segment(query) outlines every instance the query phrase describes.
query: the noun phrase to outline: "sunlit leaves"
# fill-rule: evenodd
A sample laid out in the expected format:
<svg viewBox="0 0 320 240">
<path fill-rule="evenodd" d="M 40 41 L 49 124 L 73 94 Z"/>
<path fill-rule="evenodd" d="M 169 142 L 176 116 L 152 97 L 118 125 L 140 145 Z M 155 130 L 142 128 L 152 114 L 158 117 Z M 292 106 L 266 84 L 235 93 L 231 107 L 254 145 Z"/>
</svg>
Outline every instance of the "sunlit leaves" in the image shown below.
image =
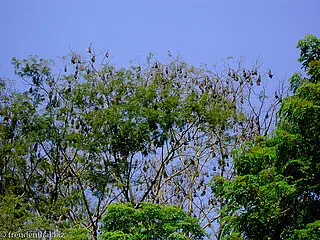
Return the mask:
<svg viewBox="0 0 320 240">
<path fill-rule="evenodd" d="M 309 65 L 312 61 L 317 60 L 319 60 L 320 52 L 320 40 L 316 37 L 310 34 L 308 34 L 301 40 L 299 40 L 297 47 L 298 48 L 300 49 L 300 58 L 298 59 L 302 64 L 302 65 L 306 71 L 309 67 Z"/>
<path fill-rule="evenodd" d="M 140 203 L 138 207 L 134 208 L 131 204 L 112 204 L 108 206 L 106 215 L 102 221 L 104 225 L 102 229 L 103 229 L 102 239 L 121 239 L 122 236 L 125 239 L 191 239 L 202 239 L 206 235 L 200 227 L 197 220 L 188 216 L 179 208 L 172 206 L 167 206 L 169 207 L 147 203 Z"/>
</svg>

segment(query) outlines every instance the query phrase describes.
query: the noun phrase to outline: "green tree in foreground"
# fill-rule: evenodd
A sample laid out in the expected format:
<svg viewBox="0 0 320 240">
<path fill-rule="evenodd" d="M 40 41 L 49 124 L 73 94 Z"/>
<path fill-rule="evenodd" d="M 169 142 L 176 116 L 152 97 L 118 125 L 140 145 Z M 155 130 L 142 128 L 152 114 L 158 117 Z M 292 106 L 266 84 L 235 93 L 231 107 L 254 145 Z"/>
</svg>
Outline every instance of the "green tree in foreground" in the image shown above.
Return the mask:
<svg viewBox="0 0 320 240">
<path fill-rule="evenodd" d="M 115 203 L 108 206 L 106 214 L 102 221 L 104 225 L 102 228 L 103 233 L 101 236 L 102 239 L 115 240 L 121 239 L 140 240 L 184 240 L 191 239 L 195 240 L 204 238 L 205 232 L 200 226 L 197 219 L 190 217 L 182 210 L 174 206 L 165 206 L 147 203 L 140 203 L 138 207 L 135 209 L 131 203 L 123 204 L 119 204 Z"/>
<path fill-rule="evenodd" d="M 226 239 L 320 239 L 320 233 L 320 111 L 320 40 L 311 35 L 307 35 L 303 40 L 299 41 L 298 46 L 301 50 L 300 61 L 308 77 L 295 73 L 290 80 L 294 95 L 283 100 L 279 113 L 280 121 L 274 136 L 266 139 L 260 138 L 237 151 L 234 160 L 234 165 L 237 176 L 231 180 L 226 180 L 220 177 L 214 178 L 212 188 L 214 193 L 224 204 L 222 212 L 224 216 L 222 220 L 224 225 L 223 234 Z"/>
</svg>

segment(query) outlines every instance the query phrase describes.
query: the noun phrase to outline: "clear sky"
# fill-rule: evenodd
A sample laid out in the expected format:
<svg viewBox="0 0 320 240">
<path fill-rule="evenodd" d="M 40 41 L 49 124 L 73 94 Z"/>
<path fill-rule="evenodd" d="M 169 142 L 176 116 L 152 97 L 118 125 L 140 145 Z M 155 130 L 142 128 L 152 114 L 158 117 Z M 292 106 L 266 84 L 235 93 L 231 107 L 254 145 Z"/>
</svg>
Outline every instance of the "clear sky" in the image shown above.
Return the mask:
<svg viewBox="0 0 320 240">
<path fill-rule="evenodd" d="M 158 59 L 164 58 L 170 49 L 174 54 L 179 52 L 184 60 L 192 64 L 198 65 L 202 63 L 213 64 L 221 58 L 245 56 L 249 63 L 254 61 L 258 57 L 262 60 L 265 68 L 271 68 L 278 79 L 289 76 L 301 66 L 297 62 L 298 55 L 297 42 L 308 32 L 320 38 L 320 20 L 319 16 L 320 4 L 319 0 L 221 0 L 116 0 L 112 1 L 102 0 L 87 1 L 83 0 L 2 0 L 0 4 L 0 28 L 1 32 L 0 43 L 0 76 L 13 76 L 13 69 L 10 63 L 12 56 L 23 58 L 30 54 L 36 54 L 42 57 L 54 59 L 67 54 L 70 50 L 83 52 L 91 42 L 97 51 L 109 50 L 114 62 L 117 66 L 125 66 L 129 64 L 129 60 L 137 59 L 143 62 L 149 52 L 155 53 Z"/>
</svg>

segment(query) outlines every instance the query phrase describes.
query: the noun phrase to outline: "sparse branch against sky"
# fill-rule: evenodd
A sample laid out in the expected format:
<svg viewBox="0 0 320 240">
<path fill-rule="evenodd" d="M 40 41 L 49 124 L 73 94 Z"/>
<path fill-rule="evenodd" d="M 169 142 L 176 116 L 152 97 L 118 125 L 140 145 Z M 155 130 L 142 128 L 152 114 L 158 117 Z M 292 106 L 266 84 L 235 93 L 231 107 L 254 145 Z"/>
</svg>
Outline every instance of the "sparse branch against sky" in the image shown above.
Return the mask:
<svg viewBox="0 0 320 240">
<path fill-rule="evenodd" d="M 1 55 L 0 60 L 0 76 L 13 76 L 13 69 L 10 64 L 12 56 L 20 58 L 25 57 L 29 54 L 36 54 L 45 58 L 55 58 L 67 54 L 70 50 L 83 52 L 91 42 L 97 51 L 109 50 L 114 62 L 119 66 L 128 65 L 130 60 L 144 61 L 149 52 L 155 53 L 158 59 L 165 58 L 168 50 L 181 54 L 183 60 L 198 65 L 202 63 L 213 64 L 221 58 L 245 56 L 249 64 L 260 57 L 266 68 L 272 68 L 275 75 L 279 78 L 289 76 L 298 69 L 299 65 L 296 61 L 299 52 L 295 49 L 298 40 L 308 33 L 318 36 L 320 35 L 318 12 L 320 8 L 320 2 L 316 0 L 303 1 L 297 0 L 283 0 L 259 1 L 251 0 L 237 1 L 233 0 L 221 1 L 211 1 L 171 0 L 157 1 L 144 0 L 136 1 L 82 1 L 69 0 L 43 1 L 39 0 L 29 1 L 10 0 L 0 2 Z"/>
</svg>

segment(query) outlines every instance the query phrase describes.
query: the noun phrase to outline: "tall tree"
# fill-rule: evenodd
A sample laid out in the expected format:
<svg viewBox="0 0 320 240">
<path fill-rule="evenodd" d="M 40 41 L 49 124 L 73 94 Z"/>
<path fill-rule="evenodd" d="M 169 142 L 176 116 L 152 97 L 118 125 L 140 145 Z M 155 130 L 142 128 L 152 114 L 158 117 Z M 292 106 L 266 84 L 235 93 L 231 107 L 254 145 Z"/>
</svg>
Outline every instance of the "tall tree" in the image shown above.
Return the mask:
<svg viewBox="0 0 320 240">
<path fill-rule="evenodd" d="M 177 205 L 190 215 L 199 219 L 202 227 L 219 237 L 222 216 L 219 211 L 224 205 L 223 201 L 212 196 L 207 184 L 213 176 L 220 176 L 224 179 L 231 179 L 234 173 L 231 161 L 231 151 L 256 135 L 263 135 L 269 131 L 274 121 L 274 113 L 280 98 L 271 100 L 266 97 L 264 79 L 273 77 L 271 72 L 261 74 L 257 66 L 246 68 L 242 62 L 236 64 L 231 58 L 219 69 L 210 70 L 205 66 L 195 68 L 173 57 L 168 63 L 161 63 L 150 55 L 145 65 L 133 66 L 127 69 L 116 69 L 109 61 L 108 55 L 98 56 L 89 47 L 87 59 L 73 52 L 65 58 L 64 65 L 61 69 L 53 62 L 33 57 L 21 60 L 13 59 L 16 72 L 30 87 L 25 93 L 17 94 L 2 113 L 7 122 L 1 129 L 4 137 L 0 139 L 7 149 L 1 156 L 5 163 L 2 167 L 1 179 L 7 179 L 1 193 L 6 196 L 10 187 L 15 186 L 15 196 L 29 203 L 28 211 L 40 218 L 47 220 L 62 231 L 68 231 L 71 227 L 79 230 L 79 237 L 88 229 L 93 239 L 97 238 L 101 220 L 112 202 L 129 203 L 137 207 L 142 202 L 150 202 L 168 205 Z M 254 105 L 253 98 L 257 98 L 258 108 Z"/>
<path fill-rule="evenodd" d="M 222 213 L 225 216 L 223 220 L 225 227 L 223 233 L 226 239 L 319 239 L 320 235 L 319 227 L 320 221 L 320 190 L 319 186 L 320 168 L 320 144 L 320 121 L 320 40 L 311 35 L 306 35 L 304 39 L 299 41 L 298 46 L 301 52 L 299 60 L 307 75 L 294 74 L 290 80 L 293 96 L 285 98 L 282 103 L 279 112 L 280 119 L 273 137 L 269 138 L 258 137 L 247 145 L 236 152 L 234 160 L 235 171 L 237 175 L 234 179 L 226 180 L 220 177 L 213 178 L 213 193 L 225 203 Z"/>
</svg>

